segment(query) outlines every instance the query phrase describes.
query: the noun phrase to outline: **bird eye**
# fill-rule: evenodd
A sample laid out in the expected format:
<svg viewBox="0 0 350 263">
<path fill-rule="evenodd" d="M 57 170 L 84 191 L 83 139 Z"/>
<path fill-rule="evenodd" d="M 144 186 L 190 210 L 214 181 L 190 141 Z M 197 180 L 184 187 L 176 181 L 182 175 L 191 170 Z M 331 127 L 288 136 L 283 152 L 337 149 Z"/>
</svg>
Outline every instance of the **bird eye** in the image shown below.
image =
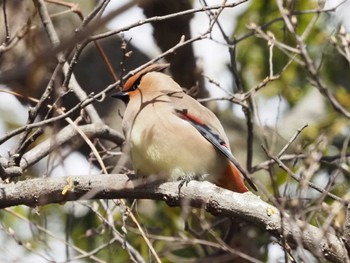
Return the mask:
<svg viewBox="0 0 350 263">
<path fill-rule="evenodd" d="M 140 84 L 141 78 L 140 78 L 133 84 L 132 89 L 133 90 L 139 89 L 138 88 Z"/>
<path fill-rule="evenodd" d="M 142 78 L 138 78 L 132 85 L 128 90 L 129 91 L 133 91 L 139 88 L 140 83 L 141 79 Z"/>
</svg>

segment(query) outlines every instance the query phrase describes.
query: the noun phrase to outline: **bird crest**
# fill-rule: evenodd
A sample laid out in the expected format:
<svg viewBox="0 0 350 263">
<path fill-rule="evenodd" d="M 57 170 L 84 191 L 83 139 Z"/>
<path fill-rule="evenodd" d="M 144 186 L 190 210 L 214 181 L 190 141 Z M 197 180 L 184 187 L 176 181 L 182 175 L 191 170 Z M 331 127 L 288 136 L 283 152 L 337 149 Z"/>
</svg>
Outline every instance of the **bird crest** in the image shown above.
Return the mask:
<svg viewBox="0 0 350 263">
<path fill-rule="evenodd" d="M 139 71 L 135 74 L 129 78 L 127 80 L 123 86 L 123 91 L 126 91 L 135 90 L 138 86 L 140 82 L 142 77 L 146 74 L 150 72 L 158 72 L 162 71 L 168 67 L 169 67 L 169 64 L 153 64 Z"/>
</svg>

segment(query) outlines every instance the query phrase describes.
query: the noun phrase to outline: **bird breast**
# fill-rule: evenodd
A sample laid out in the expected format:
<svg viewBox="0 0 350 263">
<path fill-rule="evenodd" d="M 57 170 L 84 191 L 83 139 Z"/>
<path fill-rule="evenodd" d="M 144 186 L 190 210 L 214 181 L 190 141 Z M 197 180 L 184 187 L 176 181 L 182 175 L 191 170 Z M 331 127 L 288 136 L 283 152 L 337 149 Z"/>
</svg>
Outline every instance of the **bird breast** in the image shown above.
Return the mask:
<svg viewBox="0 0 350 263">
<path fill-rule="evenodd" d="M 169 105 L 159 105 L 156 108 L 155 105 L 150 104 L 135 114 L 133 124 L 129 127 L 126 135 L 129 142 L 130 152 L 131 159 L 136 173 L 144 176 L 159 175 L 166 178 L 170 177 L 174 180 L 185 177 L 191 177 L 201 175 L 208 175 L 207 181 L 214 181 L 215 174 L 222 173 L 227 165 L 226 159 L 219 153 L 213 147 L 190 123 L 180 118 L 174 114 L 174 109 Z"/>
</svg>

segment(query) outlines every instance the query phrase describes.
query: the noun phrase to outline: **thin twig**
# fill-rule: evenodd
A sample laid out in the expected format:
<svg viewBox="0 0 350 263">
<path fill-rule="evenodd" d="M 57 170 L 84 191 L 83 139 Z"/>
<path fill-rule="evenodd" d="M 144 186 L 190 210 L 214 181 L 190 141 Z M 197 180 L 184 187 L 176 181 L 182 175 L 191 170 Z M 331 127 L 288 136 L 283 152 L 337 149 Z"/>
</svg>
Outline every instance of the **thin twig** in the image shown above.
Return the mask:
<svg viewBox="0 0 350 263">
<path fill-rule="evenodd" d="M 302 179 L 295 175 L 280 159 L 274 156 L 262 145 L 261 146 L 268 157 L 272 159 L 276 163 L 285 171 L 286 171 L 288 175 L 289 175 L 295 180 L 300 183 Z M 343 204 L 348 204 L 348 201 L 346 201 L 339 197 L 314 184 L 311 182 L 307 181 L 306 184 L 310 187 L 319 192 L 324 194 L 333 199 Z"/>
<path fill-rule="evenodd" d="M 6 5 L 7 1 L 5 0 L 3 0 L 3 5 L 2 3 L 3 11 L 4 22 L 5 30 L 5 43 L 7 43 L 10 39 L 11 38 L 10 35 L 8 22 L 6 9 Z"/>
<path fill-rule="evenodd" d="M 108 225 L 111 230 L 114 237 L 113 239 L 126 248 L 130 256 L 132 261 L 138 263 L 145 263 L 145 261 L 139 251 L 130 244 L 125 238 L 122 233 L 121 233 L 117 230 L 114 222 L 110 222 L 110 221 L 106 219 L 106 216 L 102 215 L 99 210 L 95 207 L 85 203 L 80 203 L 84 206 L 86 206 L 94 212 L 104 225 Z M 81 198 L 82 200 L 86 198 L 91 198 L 95 195 L 87 194 Z M 94 253 L 90 252 L 87 253 L 89 254 L 94 254 L 97 252 L 95 248 Z M 85 257 L 85 255 L 82 255 L 78 257 L 81 258 Z M 101 188 L 100 190 L 96 191 L 96 193 L 102 190 Z M 101 202 L 102 206 L 105 202 Z M 113 218 L 113 216 L 112 216 L 108 218 Z"/>
<path fill-rule="evenodd" d="M 302 38 L 297 34 L 292 21 L 291 22 L 291 17 L 287 10 L 283 6 L 282 0 L 277 0 L 277 5 L 287 28 L 294 36 L 297 43 L 298 52 L 295 53 L 300 55 L 307 71 L 311 77 L 315 84 L 315 86 L 319 91 L 320 93 L 326 97 L 332 106 L 334 110 L 340 113 L 346 117 L 346 118 L 350 119 L 350 112 L 342 106 L 332 93 L 323 83 L 318 73 L 317 68 L 309 55 L 307 50 L 306 45 Z"/>
<path fill-rule="evenodd" d="M 37 6 L 43 24 L 49 37 L 51 43 L 53 47 L 59 46 L 60 42 L 57 34 L 52 22 L 45 4 L 43 0 L 34 0 Z M 80 100 L 80 101 L 84 100 L 87 96 L 84 90 L 80 86 L 76 80 L 74 75 L 72 74 L 69 79 L 69 83 L 71 86 L 71 88 Z M 94 107 L 90 105 L 85 109 L 89 115 L 92 120 L 96 122 L 101 121 L 100 117 Z M 66 76 L 69 71 L 69 66 L 65 59 L 65 55 L 61 52 L 57 54 L 58 61 L 63 64 L 62 67 L 64 73 Z M 92 13 L 97 14 L 101 7 L 108 0 L 106 0 L 96 7 Z M 88 16 L 88 19 L 85 20 L 88 21 L 94 16 Z M 83 25 L 84 23 L 86 21 L 83 21 Z"/>
<path fill-rule="evenodd" d="M 306 124 L 304 125 L 296 131 L 296 132 L 291 138 L 288 142 L 281 150 L 278 154 L 277 157 L 280 158 L 285 152 L 289 147 L 296 139 L 303 130 L 307 127 L 308 127 L 308 124 Z"/>
<path fill-rule="evenodd" d="M 239 2 L 223 5 L 212 5 L 214 6 L 196 8 L 178 12 L 162 16 L 158 16 L 149 18 L 148 19 L 140 20 L 134 23 L 132 23 L 122 28 L 104 33 L 93 36 L 91 39 L 100 39 L 108 37 L 119 33 L 124 32 L 136 27 L 146 24 L 150 23 L 157 22 L 174 18 L 181 16 L 202 12 L 210 10 L 216 10 L 226 8 L 232 8 L 242 4 L 248 1 L 249 0 L 240 0 Z M 110 16 L 109 14 L 108 17 Z"/>
<path fill-rule="evenodd" d="M 50 231 L 38 224 L 24 216 L 11 209 L 5 207 L 4 211 L 20 219 L 25 222 L 39 231 L 44 233 L 52 238 L 65 244 L 78 253 L 83 254 L 81 255 L 86 255 L 87 252 L 72 243 L 70 243 L 61 238 L 55 233 L 50 232 Z M 105 262 L 93 255 L 89 257 L 97 262 L 103 263 Z"/>
<path fill-rule="evenodd" d="M 21 169 L 26 169 L 39 161 L 46 156 L 52 151 L 68 142 L 77 137 L 78 133 L 77 130 L 68 125 L 57 133 L 54 138 L 53 142 L 51 137 L 49 138 L 24 154 L 21 160 L 20 165 Z M 79 128 L 83 133 L 95 138 L 103 138 L 114 142 L 119 145 L 123 142 L 122 135 L 115 131 L 110 128 L 106 125 L 98 124 L 89 124 L 85 125 L 79 126 Z"/>
<path fill-rule="evenodd" d="M 136 225 L 140 232 L 147 245 L 151 251 L 151 252 L 155 258 L 158 263 L 160 263 L 162 262 L 159 257 L 153 246 L 146 235 L 140 224 L 137 220 L 132 212 L 128 206 L 127 209 L 127 210 L 132 220 Z"/>
<path fill-rule="evenodd" d="M 309 10 L 297 11 L 292 12 L 292 15 L 301 16 L 301 15 L 312 14 L 318 14 L 325 13 L 334 12 L 343 4 L 348 0 L 343 0 L 342 2 L 337 5 L 337 6 L 326 9 L 313 9 Z M 260 28 L 263 29 L 269 28 L 270 26 L 275 24 L 275 23 L 283 21 L 283 17 L 278 17 L 262 25 L 260 25 Z M 234 42 L 235 44 L 240 42 L 246 39 L 255 35 L 255 32 L 253 31 L 246 33 L 236 38 Z"/>
<path fill-rule="evenodd" d="M 35 126 L 36 123 L 34 122 L 39 113 L 39 111 L 46 103 L 49 99 L 52 92 L 53 91 L 54 79 L 59 73 L 60 69 L 60 66 L 57 66 L 54 71 L 51 79 L 49 83 L 41 97 L 34 107 L 30 107 L 28 111 L 28 117 L 26 125 L 23 127 L 28 127 L 20 131 L 24 131 L 17 143 L 17 147 L 15 149 L 13 157 L 13 162 L 17 165 L 18 165 L 26 149 L 22 144 L 23 144 L 29 135 L 33 128 L 39 127 L 41 126 Z M 1 145 L 2 141 L 0 138 L 0 143 Z M 20 127 L 16 130 L 21 129 Z M 6 135 L 5 138 L 7 137 Z"/>
</svg>

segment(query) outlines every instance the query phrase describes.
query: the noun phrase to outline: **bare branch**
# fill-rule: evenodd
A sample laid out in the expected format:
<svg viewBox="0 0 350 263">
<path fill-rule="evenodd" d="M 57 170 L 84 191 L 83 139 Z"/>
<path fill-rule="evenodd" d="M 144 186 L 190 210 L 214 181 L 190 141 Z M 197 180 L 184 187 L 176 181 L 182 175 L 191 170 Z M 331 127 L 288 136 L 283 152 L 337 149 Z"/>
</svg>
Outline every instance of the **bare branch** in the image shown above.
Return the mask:
<svg viewBox="0 0 350 263">
<path fill-rule="evenodd" d="M 350 119 L 350 112 L 345 109 L 339 102 L 335 97 L 331 91 L 326 87 L 321 79 L 317 69 L 307 50 L 306 45 L 302 38 L 296 33 L 293 22 L 292 23 L 291 17 L 287 10 L 284 8 L 281 0 L 277 0 L 277 4 L 279 8 L 286 26 L 296 39 L 298 52 L 297 50 L 295 53 L 300 55 L 301 57 L 306 69 L 314 83 L 314 85 L 320 92 L 322 94 L 326 97 L 334 109 L 349 119 Z"/>
<path fill-rule="evenodd" d="M 4 0 L 3 3 L 3 15 L 4 19 L 5 33 L 6 37 L 5 38 L 5 43 L 6 43 L 11 39 L 9 30 L 9 26 L 7 17 L 6 6 L 6 0 Z"/>
<path fill-rule="evenodd" d="M 169 182 L 161 184 L 140 184 L 140 181 L 135 181 L 123 174 L 107 175 L 62 177 L 33 179 L 14 183 L 1 185 L 0 208 L 23 204 L 31 206 L 37 206 L 68 201 L 92 199 L 112 199 L 127 198 L 163 200 L 172 206 L 181 206 L 184 200 L 193 207 L 202 208 L 212 214 L 237 218 L 256 225 L 265 230 L 278 239 L 283 232 L 287 242 L 296 243 L 297 240 L 301 240 L 304 248 L 316 255 L 322 254 L 327 259 L 333 262 L 350 262 L 343 243 L 333 234 L 325 233 L 316 227 L 291 217 L 282 211 L 284 219 L 282 224 L 280 212 L 276 207 L 270 205 L 251 193 L 240 194 L 225 190 L 206 182 L 191 181 L 188 185 L 182 188 L 179 197 L 178 182 Z M 69 180 L 73 181 L 72 185 L 66 193 L 62 195 L 62 190 L 65 189 Z"/>
<path fill-rule="evenodd" d="M 302 179 L 297 176 L 278 158 L 269 153 L 267 149 L 262 145 L 262 147 L 269 158 L 270 158 L 277 164 L 285 171 L 295 180 L 298 182 L 300 182 L 304 179 Z M 324 189 L 316 185 L 311 182 L 307 181 L 306 183 L 305 181 L 302 183 L 305 183 L 310 187 L 321 193 L 322 193 L 330 197 L 335 200 L 340 202 L 344 204 L 347 204 L 348 202 L 335 195 Z"/>
<path fill-rule="evenodd" d="M 308 125 L 309 124 L 307 124 L 303 125 L 301 128 L 300 127 L 297 131 L 288 142 L 281 150 L 278 154 L 277 157 L 280 158 L 286 151 L 289 147 L 296 139 L 299 135 Z"/>
<path fill-rule="evenodd" d="M 55 137 L 49 138 L 45 141 L 41 143 L 37 146 L 24 154 L 22 160 L 21 158 L 20 166 L 22 169 L 26 169 L 46 156 L 57 147 L 62 147 L 62 145 L 70 141 L 78 135 L 78 131 L 70 125 L 61 130 Z M 79 126 L 80 131 L 89 136 L 97 138 L 103 138 L 114 142 L 120 145 L 123 141 L 123 136 L 117 132 L 111 129 L 107 125 L 101 124 L 86 124 L 88 125 Z"/>
</svg>

